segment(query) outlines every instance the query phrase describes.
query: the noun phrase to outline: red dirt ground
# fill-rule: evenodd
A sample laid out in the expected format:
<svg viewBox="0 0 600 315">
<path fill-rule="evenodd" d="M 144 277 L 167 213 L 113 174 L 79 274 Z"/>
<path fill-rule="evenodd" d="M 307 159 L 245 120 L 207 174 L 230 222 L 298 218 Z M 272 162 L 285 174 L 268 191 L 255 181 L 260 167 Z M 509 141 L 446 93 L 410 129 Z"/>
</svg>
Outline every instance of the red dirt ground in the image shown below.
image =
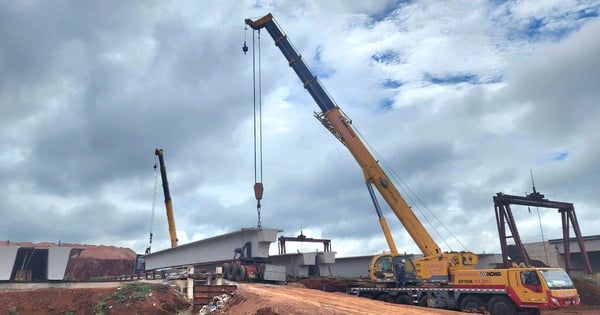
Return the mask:
<svg viewBox="0 0 600 315">
<path fill-rule="evenodd" d="M 191 304 L 174 289 L 166 285 L 135 282 L 121 285 L 120 289 L 111 288 L 79 289 L 43 289 L 24 292 L 0 292 L 0 314 L 17 314 L 21 315 L 56 314 L 178 314 L 191 309 Z M 210 314 L 246 315 L 305 314 L 343 315 L 384 314 L 411 314 L 415 315 L 438 314 L 465 314 L 457 312 L 388 303 L 354 296 L 339 292 L 326 292 L 307 288 L 297 282 L 281 286 L 260 284 L 241 284 L 224 309 Z M 584 305 L 575 308 L 553 311 L 544 311 L 541 315 L 600 315 L 600 306 Z"/>
<path fill-rule="evenodd" d="M 118 288 L 70 289 L 42 289 L 22 292 L 0 292 L 0 314 L 29 315 L 50 314 L 55 315 L 78 314 L 176 314 L 180 311 L 189 310 L 191 305 L 169 285 L 141 283 L 136 283 L 124 284 Z"/>
<path fill-rule="evenodd" d="M 23 292 L 0 292 L 0 315 L 77 314 L 178 314 L 186 311 L 191 315 L 191 304 L 169 285 L 134 282 L 123 284 L 118 288 L 70 289 L 41 289 Z M 361 298 L 343 293 L 348 283 L 333 279 L 307 279 L 297 283 L 291 283 L 281 286 L 258 284 L 241 284 L 223 310 L 210 314 L 251 315 L 298 314 L 357 314 L 465 314 L 456 312 L 395 304 Z M 131 249 L 106 246 L 67 244 L 61 246 L 81 247 L 86 248 L 77 259 L 70 261 L 67 270 L 68 277 L 79 280 L 88 280 L 95 277 L 115 276 L 131 273 L 135 253 Z M 569 309 L 552 311 L 543 311 L 541 315 L 600 315 L 600 287 L 595 278 L 591 281 L 574 279 L 582 300 L 582 306 Z M 58 245 L 53 243 L 20 243 L 21 246 L 49 247 Z"/>
</svg>

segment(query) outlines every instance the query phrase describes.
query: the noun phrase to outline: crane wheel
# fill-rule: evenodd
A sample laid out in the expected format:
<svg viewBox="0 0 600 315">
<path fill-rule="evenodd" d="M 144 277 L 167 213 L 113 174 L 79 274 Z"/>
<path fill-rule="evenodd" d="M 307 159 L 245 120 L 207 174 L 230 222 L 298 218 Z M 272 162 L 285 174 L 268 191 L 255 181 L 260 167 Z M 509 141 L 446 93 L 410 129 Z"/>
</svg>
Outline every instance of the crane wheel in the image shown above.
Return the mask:
<svg viewBox="0 0 600 315">
<path fill-rule="evenodd" d="M 231 263 L 228 270 L 229 270 L 229 280 L 236 280 L 234 279 L 234 275 L 236 268 L 237 264 L 233 263 Z"/>
<path fill-rule="evenodd" d="M 396 303 L 401 304 L 408 305 L 412 304 L 412 300 L 410 296 L 403 294 L 399 294 L 396 299 Z"/>
<path fill-rule="evenodd" d="M 246 267 L 242 265 L 239 265 L 235 264 L 233 270 L 232 276 L 231 276 L 233 281 L 241 281 L 245 280 L 246 271 Z"/>
<path fill-rule="evenodd" d="M 228 280 L 232 280 L 233 273 L 233 269 L 235 265 L 231 263 L 224 263 L 223 266 L 223 278 L 227 279 Z"/>
<path fill-rule="evenodd" d="M 517 315 L 518 311 L 516 306 L 508 297 L 504 296 L 494 296 L 489 300 L 488 305 L 488 310 L 491 315 Z"/>
<path fill-rule="evenodd" d="M 373 294 L 369 293 L 364 293 L 359 295 L 361 297 L 363 297 L 369 299 L 374 299 L 374 298 Z"/>
<path fill-rule="evenodd" d="M 392 303 L 394 302 L 394 298 L 389 295 L 390 294 L 384 293 L 380 295 L 379 294 L 378 300 L 386 302 Z"/>
<path fill-rule="evenodd" d="M 418 303 L 417 305 L 423 307 L 433 307 L 433 306 L 435 303 L 434 299 L 432 296 L 426 295 L 424 295 L 419 298 Z"/>
<path fill-rule="evenodd" d="M 485 304 L 482 299 L 476 296 L 472 295 L 468 295 L 461 300 L 460 305 L 460 310 L 464 312 L 479 312 L 484 311 L 485 305 Z"/>
<path fill-rule="evenodd" d="M 221 271 L 223 274 L 223 279 L 230 280 L 229 278 L 231 277 L 231 273 L 229 273 L 229 265 L 232 265 L 229 263 L 224 263 L 222 267 L 220 268 L 222 269 Z"/>
</svg>

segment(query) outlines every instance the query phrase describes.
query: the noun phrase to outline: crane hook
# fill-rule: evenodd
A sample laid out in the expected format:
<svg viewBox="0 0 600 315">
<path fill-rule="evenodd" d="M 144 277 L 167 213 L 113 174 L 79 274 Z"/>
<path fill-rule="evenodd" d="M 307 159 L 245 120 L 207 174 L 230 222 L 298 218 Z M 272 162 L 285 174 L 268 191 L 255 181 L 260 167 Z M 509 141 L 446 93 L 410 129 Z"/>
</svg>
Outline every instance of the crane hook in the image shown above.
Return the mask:
<svg viewBox="0 0 600 315">
<path fill-rule="evenodd" d="M 247 33 L 247 26 L 245 26 L 244 29 L 244 35 L 245 39 L 242 47 L 242 51 L 244 52 L 245 56 L 248 51 L 248 47 L 246 43 Z"/>
<path fill-rule="evenodd" d="M 245 40 L 242 47 L 242 51 L 244 52 L 245 55 L 248 51 L 248 47 L 246 43 L 246 41 Z"/>
</svg>

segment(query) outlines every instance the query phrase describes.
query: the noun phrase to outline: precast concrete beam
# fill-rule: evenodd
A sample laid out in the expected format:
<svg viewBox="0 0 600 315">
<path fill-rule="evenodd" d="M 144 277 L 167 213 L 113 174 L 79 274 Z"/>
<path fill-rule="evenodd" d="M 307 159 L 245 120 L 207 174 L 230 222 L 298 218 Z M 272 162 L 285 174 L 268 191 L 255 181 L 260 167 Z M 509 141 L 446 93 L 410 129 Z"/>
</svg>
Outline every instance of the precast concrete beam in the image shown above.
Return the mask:
<svg viewBox="0 0 600 315">
<path fill-rule="evenodd" d="M 373 256 L 356 256 L 354 257 L 350 257 L 336 258 L 335 264 L 329 265 L 332 273 L 334 276 L 343 277 L 360 277 L 369 278 L 369 267 Z"/>
<path fill-rule="evenodd" d="M 151 270 L 182 266 L 195 265 L 234 259 L 234 249 L 243 247 L 248 242 L 250 242 L 251 256 L 257 258 L 269 258 L 269 245 L 277 240 L 277 234 L 281 230 L 264 228 L 260 229 L 256 228 L 246 228 L 239 231 L 221 235 L 190 243 L 181 245 L 177 247 L 164 250 L 149 254 L 144 256 L 146 270 Z"/>
<path fill-rule="evenodd" d="M 317 262 L 321 264 L 334 264 L 335 262 L 335 252 L 320 252 L 318 253 L 317 254 Z"/>
<path fill-rule="evenodd" d="M 271 263 L 278 265 L 284 265 L 286 268 L 288 274 L 292 277 L 309 277 L 309 265 L 305 263 L 309 263 L 306 255 L 302 253 L 290 253 L 292 254 L 287 254 L 272 256 L 270 258 Z M 315 256 L 313 254 L 312 264 L 310 265 L 314 265 L 315 260 L 314 259 Z"/>
<path fill-rule="evenodd" d="M 6 281 L 10 280 L 10 279 L 15 262 L 18 250 L 20 246 L 0 246 L 0 281 Z"/>
<path fill-rule="evenodd" d="M 317 269 L 319 273 L 319 276 L 333 276 L 333 273 L 331 267 L 332 264 L 335 264 L 335 252 L 319 252 L 318 254 L 317 252 L 316 263 L 319 268 Z"/>
<path fill-rule="evenodd" d="M 299 264 L 300 265 L 304 265 L 308 266 L 311 265 L 315 265 L 317 253 L 315 252 L 307 252 L 305 253 L 299 253 L 297 254 L 299 259 L 297 260 Z"/>
<path fill-rule="evenodd" d="M 69 259 L 72 255 L 72 250 L 76 249 L 69 247 L 48 247 L 48 261 L 47 280 L 63 280 L 65 275 L 66 270 Z M 80 253 L 83 249 L 77 249 Z"/>
<path fill-rule="evenodd" d="M 319 274 L 317 275 L 326 276 L 332 275 L 330 265 L 335 263 L 335 252 L 305 252 L 303 253 L 298 253 L 278 255 L 270 257 L 270 261 L 275 264 L 286 266 L 289 275 L 293 277 L 305 277 L 312 276 L 309 269 L 313 266 L 318 266 Z"/>
</svg>

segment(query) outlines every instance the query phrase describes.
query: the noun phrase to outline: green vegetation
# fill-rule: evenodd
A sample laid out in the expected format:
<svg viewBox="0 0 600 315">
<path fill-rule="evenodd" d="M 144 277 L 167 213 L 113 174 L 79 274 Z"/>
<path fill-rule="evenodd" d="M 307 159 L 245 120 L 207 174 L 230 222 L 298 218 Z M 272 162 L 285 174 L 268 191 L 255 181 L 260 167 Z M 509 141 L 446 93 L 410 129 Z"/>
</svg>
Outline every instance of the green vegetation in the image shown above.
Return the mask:
<svg viewBox="0 0 600 315">
<path fill-rule="evenodd" d="M 112 280 L 115 278 L 111 276 L 94 276 L 96 277 L 92 277 L 88 280 L 93 282 L 96 281 L 107 281 Z"/>
<path fill-rule="evenodd" d="M 75 281 L 76 279 L 70 274 L 65 274 L 63 278 L 64 281 Z"/>
<path fill-rule="evenodd" d="M 146 298 L 151 289 L 150 285 L 148 284 L 138 282 L 134 282 L 134 283 L 127 284 L 127 285 L 123 287 L 122 291 L 127 294 L 132 296 L 135 300 L 142 300 Z"/>
<path fill-rule="evenodd" d="M 100 300 L 96 306 L 95 315 L 104 315 L 104 310 L 106 306 L 106 302 L 102 300 L 101 301 Z"/>
<path fill-rule="evenodd" d="M 139 300 L 144 300 L 148 295 L 151 290 L 150 284 L 138 283 L 140 282 L 133 282 L 135 283 L 130 283 L 123 286 L 117 289 L 117 291 L 113 292 L 111 296 L 113 300 L 117 301 L 119 303 L 123 303 L 130 299 Z"/>
</svg>

